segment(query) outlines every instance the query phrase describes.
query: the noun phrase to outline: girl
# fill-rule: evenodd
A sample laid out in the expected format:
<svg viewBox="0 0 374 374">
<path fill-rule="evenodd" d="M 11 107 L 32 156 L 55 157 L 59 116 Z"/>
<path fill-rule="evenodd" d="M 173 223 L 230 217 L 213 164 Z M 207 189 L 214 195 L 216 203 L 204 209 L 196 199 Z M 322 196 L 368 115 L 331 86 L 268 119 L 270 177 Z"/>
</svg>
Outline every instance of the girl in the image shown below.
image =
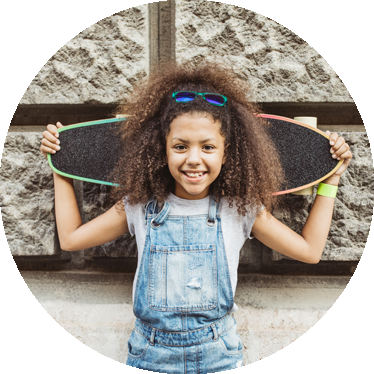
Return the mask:
<svg viewBox="0 0 374 374">
<path fill-rule="evenodd" d="M 345 160 L 339 170 L 324 181 L 324 189 L 319 191 L 300 236 L 270 215 L 278 202 L 272 192 L 277 191 L 284 182 L 279 159 L 267 133 L 266 124 L 255 115 L 259 110 L 247 97 L 250 88 L 230 70 L 217 64 L 205 63 L 195 67 L 185 64 L 179 66 L 170 65 L 153 74 L 135 89 L 128 101 L 119 107 L 118 112 L 132 115 L 122 124 L 123 155 L 112 177 L 123 187 L 112 190 L 112 196 L 119 202 L 102 215 L 83 225 L 74 194 L 72 180 L 54 173 L 56 218 L 61 248 L 70 252 L 96 246 L 110 241 L 127 232 L 136 235 L 138 250 L 138 264 L 133 287 L 134 314 L 137 318 L 134 330 L 128 342 L 128 365 L 152 371 L 171 373 L 204 373 L 228 370 L 242 365 L 243 351 L 233 314 L 238 309 L 234 302 L 240 249 L 246 239 L 255 237 L 269 247 L 289 257 L 308 263 L 317 263 L 321 256 L 329 230 L 337 186 L 352 157 L 349 147 L 336 133 L 330 135 L 332 157 Z M 57 129 L 63 125 L 47 125 L 40 149 L 43 154 L 54 153 L 59 150 Z"/>
</svg>

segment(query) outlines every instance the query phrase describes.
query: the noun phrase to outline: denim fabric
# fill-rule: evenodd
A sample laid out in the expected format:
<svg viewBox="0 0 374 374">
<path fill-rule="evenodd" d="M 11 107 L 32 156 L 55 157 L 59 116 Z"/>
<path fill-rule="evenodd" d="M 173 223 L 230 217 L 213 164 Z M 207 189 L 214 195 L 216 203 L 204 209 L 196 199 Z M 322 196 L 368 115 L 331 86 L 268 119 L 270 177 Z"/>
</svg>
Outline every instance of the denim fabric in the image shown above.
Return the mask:
<svg viewBox="0 0 374 374">
<path fill-rule="evenodd" d="M 143 254 L 139 270 L 134 300 L 134 313 L 137 318 L 136 325 L 129 341 L 128 365 L 152 371 L 171 373 L 204 373 L 222 371 L 241 366 L 242 360 L 242 349 L 240 339 L 236 332 L 236 323 L 230 312 L 233 306 L 233 296 L 222 233 L 220 217 L 217 204 L 211 196 L 208 215 L 169 216 L 169 205 L 166 201 L 160 212 L 155 200 L 146 203 L 146 214 L 147 232 Z"/>
</svg>

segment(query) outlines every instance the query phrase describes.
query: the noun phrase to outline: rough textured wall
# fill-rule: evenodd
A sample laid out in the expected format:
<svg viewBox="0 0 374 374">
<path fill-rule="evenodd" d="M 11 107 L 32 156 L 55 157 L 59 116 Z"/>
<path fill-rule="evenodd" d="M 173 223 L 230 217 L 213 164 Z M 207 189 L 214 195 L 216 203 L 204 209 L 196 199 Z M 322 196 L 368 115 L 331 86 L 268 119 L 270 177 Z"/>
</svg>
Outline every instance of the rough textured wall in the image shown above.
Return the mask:
<svg viewBox="0 0 374 374">
<path fill-rule="evenodd" d="M 342 176 L 339 184 L 330 231 L 321 261 L 359 261 L 365 247 L 370 228 L 373 213 L 374 199 L 374 174 L 373 161 L 368 138 L 366 133 L 340 133 L 347 141 L 353 154 L 353 158 L 348 168 Z M 288 205 L 284 204 L 283 208 L 274 214 L 277 218 L 297 232 L 301 232 L 313 203 L 314 197 L 310 196 L 303 197 L 291 195 Z M 279 260 L 286 257 L 273 251 L 273 260 Z"/>
<path fill-rule="evenodd" d="M 323 261 L 361 261 L 374 260 L 374 220 L 373 216 L 374 204 L 374 133 L 342 133 L 352 150 L 354 157 L 349 167 L 341 179 L 335 205 L 330 232 L 325 249 L 322 256 Z M 277 218 L 297 232 L 301 232 L 313 203 L 314 196 L 305 196 L 287 195 L 281 209 L 274 213 Z M 92 219 L 98 215 L 103 213 L 111 206 L 109 202 L 108 187 L 85 183 L 84 194 L 84 205 L 86 220 Z M 136 243 L 132 237 L 124 236 L 113 242 L 86 251 L 88 255 L 99 256 L 134 256 L 136 252 Z M 278 260 L 286 258 L 273 251 L 273 260 Z"/>
<path fill-rule="evenodd" d="M 148 40 L 146 31 L 147 11 L 147 6 L 143 5 L 120 12 L 104 19 L 84 30 L 65 45 L 46 63 L 31 83 L 23 97 L 20 104 L 73 104 L 96 103 L 117 103 L 122 96 L 140 79 L 147 74 L 148 69 L 147 46 Z"/>
<path fill-rule="evenodd" d="M 91 183 L 83 182 L 83 208 L 85 221 L 88 222 L 109 209 L 112 205 L 109 199 L 110 186 L 100 185 Z M 89 259 L 97 257 L 135 257 L 137 253 L 137 249 L 135 237 L 131 237 L 130 234 L 126 234 L 110 242 L 103 245 L 91 248 L 85 250 L 85 257 Z"/>
<path fill-rule="evenodd" d="M 334 71 L 320 55 L 303 40 L 286 28 L 270 19 L 246 9 L 226 4 L 202 0 L 176 0 L 176 57 L 177 61 L 191 60 L 196 62 L 207 56 L 214 60 L 220 59 L 233 65 L 240 75 L 252 83 L 255 91 L 255 97 L 256 101 L 271 102 L 353 102 L 344 85 Z"/>
<path fill-rule="evenodd" d="M 1 162 L 0 177 L 0 193 L 2 218 L 5 232 L 10 249 L 14 256 L 54 255 L 59 252 L 55 239 L 56 234 L 54 212 L 54 194 L 52 172 L 44 157 L 39 153 L 40 142 L 42 137 L 41 133 L 33 132 L 8 132 L 5 143 Z"/>
<path fill-rule="evenodd" d="M 13 255 L 49 255 L 58 253 L 54 216 L 54 198 L 52 174 L 48 164 L 39 152 L 41 133 L 33 132 L 9 132 L 5 143 L 0 172 L 0 193 L 2 214 L 6 236 Z M 332 224 L 322 260 L 339 261 L 355 261 L 359 260 L 365 247 L 373 212 L 374 200 L 374 173 L 372 155 L 366 133 L 342 133 L 352 149 L 354 157 L 348 169 L 342 176 L 335 205 Z M 273 214 L 293 230 L 300 232 L 306 220 L 313 201 L 313 196 L 305 197 L 289 195 L 283 207 Z M 90 183 L 84 183 L 84 191 L 83 208 L 86 222 L 105 212 L 111 205 L 109 201 L 109 187 Z M 112 242 L 85 251 L 85 257 L 136 257 L 136 240 L 129 235 L 125 235 Z M 278 260 L 285 257 L 273 252 L 272 260 Z"/>
</svg>

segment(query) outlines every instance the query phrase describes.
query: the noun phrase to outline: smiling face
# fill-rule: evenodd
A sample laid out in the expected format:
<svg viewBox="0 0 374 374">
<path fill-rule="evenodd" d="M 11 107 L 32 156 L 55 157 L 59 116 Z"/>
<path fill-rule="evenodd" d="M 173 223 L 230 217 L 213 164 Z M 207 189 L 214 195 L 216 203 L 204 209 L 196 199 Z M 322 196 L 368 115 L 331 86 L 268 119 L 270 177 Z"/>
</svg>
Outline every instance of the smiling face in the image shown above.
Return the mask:
<svg viewBox="0 0 374 374">
<path fill-rule="evenodd" d="M 167 159 L 169 170 L 175 181 L 175 195 L 180 198 L 192 200 L 202 199 L 209 195 L 209 187 L 218 176 L 224 163 L 225 145 L 225 140 L 220 131 L 221 125 L 219 121 L 214 122 L 212 116 L 206 113 L 185 113 L 175 118 L 170 125 L 170 131 L 167 137 L 166 142 Z"/>
</svg>

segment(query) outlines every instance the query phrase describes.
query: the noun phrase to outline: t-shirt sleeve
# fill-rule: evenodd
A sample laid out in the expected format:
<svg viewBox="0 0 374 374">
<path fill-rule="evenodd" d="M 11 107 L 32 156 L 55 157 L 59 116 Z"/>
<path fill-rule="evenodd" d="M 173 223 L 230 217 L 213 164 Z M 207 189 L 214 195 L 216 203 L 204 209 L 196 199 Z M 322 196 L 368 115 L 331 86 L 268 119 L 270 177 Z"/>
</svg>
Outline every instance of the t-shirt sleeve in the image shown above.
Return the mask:
<svg viewBox="0 0 374 374">
<path fill-rule="evenodd" d="M 134 207 L 129 204 L 127 199 L 126 196 L 123 200 L 124 205 L 125 209 L 129 233 L 133 236 L 135 235 L 134 214 Z"/>
<path fill-rule="evenodd" d="M 257 217 L 256 212 L 253 210 L 249 210 L 251 211 L 248 211 L 245 217 L 245 226 L 244 228 L 246 237 L 253 240 L 254 236 L 251 236 L 251 233 L 253 225 Z M 258 214 L 266 207 L 262 206 L 261 205 L 260 211 Z"/>
</svg>

